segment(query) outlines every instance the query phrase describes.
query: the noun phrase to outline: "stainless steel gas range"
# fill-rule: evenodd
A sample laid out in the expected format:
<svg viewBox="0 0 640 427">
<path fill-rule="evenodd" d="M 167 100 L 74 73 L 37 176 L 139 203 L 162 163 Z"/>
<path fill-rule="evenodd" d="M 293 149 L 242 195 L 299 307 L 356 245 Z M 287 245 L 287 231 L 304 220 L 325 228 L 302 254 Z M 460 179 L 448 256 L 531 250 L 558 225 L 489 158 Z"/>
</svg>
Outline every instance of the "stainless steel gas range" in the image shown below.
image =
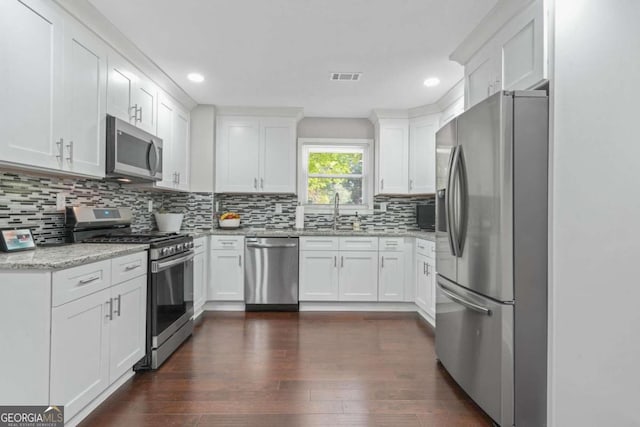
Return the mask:
<svg viewBox="0 0 640 427">
<path fill-rule="evenodd" d="M 136 233 L 131 231 L 132 214 L 129 208 L 112 208 L 73 207 L 66 210 L 66 223 L 69 228 L 69 234 L 71 242 L 97 243 L 146 244 L 150 246 L 148 259 L 147 322 L 147 349 L 145 357 L 135 366 L 135 370 L 156 369 L 193 333 L 193 262 L 194 254 L 192 237 L 176 233 Z"/>
</svg>

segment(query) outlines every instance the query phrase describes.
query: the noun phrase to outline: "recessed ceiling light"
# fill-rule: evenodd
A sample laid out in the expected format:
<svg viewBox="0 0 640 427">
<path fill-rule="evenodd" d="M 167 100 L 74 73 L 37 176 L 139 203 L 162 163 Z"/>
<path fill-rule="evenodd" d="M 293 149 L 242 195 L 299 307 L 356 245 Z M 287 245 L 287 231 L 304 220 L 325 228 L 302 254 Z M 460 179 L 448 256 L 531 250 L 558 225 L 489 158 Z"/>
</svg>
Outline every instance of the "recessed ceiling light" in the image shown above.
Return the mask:
<svg viewBox="0 0 640 427">
<path fill-rule="evenodd" d="M 440 79 L 436 77 L 430 77 L 432 78 L 428 78 L 424 81 L 424 85 L 427 87 L 434 87 L 440 84 Z"/>
<path fill-rule="evenodd" d="M 198 83 L 203 82 L 204 80 L 204 76 L 198 73 L 189 73 L 187 76 L 188 79 L 193 82 Z"/>
</svg>

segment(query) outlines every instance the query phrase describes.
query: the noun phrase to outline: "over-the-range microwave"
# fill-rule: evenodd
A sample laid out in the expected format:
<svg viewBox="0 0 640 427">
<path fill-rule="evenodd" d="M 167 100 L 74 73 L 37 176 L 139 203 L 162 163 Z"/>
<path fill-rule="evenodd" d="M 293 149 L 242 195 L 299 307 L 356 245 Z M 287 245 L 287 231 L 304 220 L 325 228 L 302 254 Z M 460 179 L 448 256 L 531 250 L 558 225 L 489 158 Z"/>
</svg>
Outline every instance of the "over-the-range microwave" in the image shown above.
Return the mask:
<svg viewBox="0 0 640 427">
<path fill-rule="evenodd" d="M 123 120 L 107 115 L 106 122 L 106 177 L 125 182 L 158 181 L 162 180 L 163 144 L 161 139 L 134 126 Z"/>
</svg>

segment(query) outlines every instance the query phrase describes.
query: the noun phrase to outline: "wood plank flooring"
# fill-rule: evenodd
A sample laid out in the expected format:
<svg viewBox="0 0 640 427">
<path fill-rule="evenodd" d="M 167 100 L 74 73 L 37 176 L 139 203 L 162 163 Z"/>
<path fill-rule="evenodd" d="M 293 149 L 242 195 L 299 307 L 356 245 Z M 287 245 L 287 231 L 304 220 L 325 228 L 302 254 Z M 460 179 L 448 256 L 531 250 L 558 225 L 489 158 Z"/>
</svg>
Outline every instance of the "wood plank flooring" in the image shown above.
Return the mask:
<svg viewBox="0 0 640 427">
<path fill-rule="evenodd" d="M 197 327 L 194 335 L 156 372 L 139 373 L 105 402 L 82 423 L 83 427 L 98 426 L 396 426 L 492 426 L 491 422 L 450 378 L 435 359 L 433 330 L 414 313 L 209 313 Z"/>
</svg>

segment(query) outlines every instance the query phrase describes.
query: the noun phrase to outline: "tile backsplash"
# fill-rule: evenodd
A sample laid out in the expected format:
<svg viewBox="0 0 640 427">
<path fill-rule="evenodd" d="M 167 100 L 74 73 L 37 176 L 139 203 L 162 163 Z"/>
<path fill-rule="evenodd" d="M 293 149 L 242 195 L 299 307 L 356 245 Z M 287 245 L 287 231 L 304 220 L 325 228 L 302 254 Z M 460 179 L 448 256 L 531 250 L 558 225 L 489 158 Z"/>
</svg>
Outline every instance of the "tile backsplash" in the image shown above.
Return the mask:
<svg viewBox="0 0 640 427">
<path fill-rule="evenodd" d="M 22 226 L 31 228 L 37 243 L 64 241 L 64 213 L 56 210 L 56 194 L 63 193 L 66 197 L 66 206 L 125 207 L 132 207 L 134 218 L 133 228 L 137 231 L 155 229 L 155 221 L 152 213 L 147 212 L 149 200 L 153 201 L 156 209 L 162 206 L 170 212 L 185 213 L 183 228 L 210 228 L 213 224 L 213 195 L 209 193 L 167 193 L 152 191 L 107 181 L 66 177 L 52 177 L 0 171 L 0 228 Z"/>
<path fill-rule="evenodd" d="M 295 218 L 295 210 L 298 200 L 296 195 L 274 194 L 215 194 L 215 200 L 219 205 L 220 212 L 231 211 L 239 213 L 242 218 L 242 225 L 252 227 L 289 228 L 294 226 Z M 374 203 L 387 203 L 387 211 L 364 215 L 360 215 L 362 228 L 368 230 L 413 230 L 418 228 L 416 218 L 416 205 L 421 204 L 433 203 L 434 198 L 426 196 L 375 196 Z M 329 228 L 333 225 L 333 215 L 305 213 L 305 229 Z M 354 216 L 340 215 L 339 228 L 344 229 L 351 229 Z M 275 214 L 275 203 L 280 203 L 282 207 L 282 214 Z"/>
</svg>

